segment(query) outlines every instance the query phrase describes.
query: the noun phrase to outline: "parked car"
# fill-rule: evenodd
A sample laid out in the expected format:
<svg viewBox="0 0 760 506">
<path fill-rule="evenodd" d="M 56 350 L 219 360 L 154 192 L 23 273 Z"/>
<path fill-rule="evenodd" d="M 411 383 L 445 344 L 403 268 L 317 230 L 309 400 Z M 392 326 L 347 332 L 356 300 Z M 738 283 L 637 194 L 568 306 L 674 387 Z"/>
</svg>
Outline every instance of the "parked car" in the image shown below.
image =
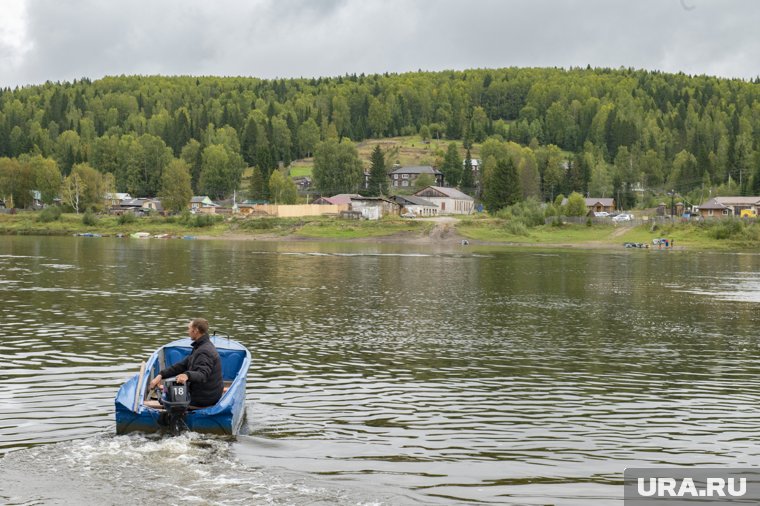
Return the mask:
<svg viewBox="0 0 760 506">
<path fill-rule="evenodd" d="M 599 212 L 594 212 L 594 217 L 601 218 L 610 216 L 610 213 L 605 211 L 597 211 Z"/>
<path fill-rule="evenodd" d="M 406 218 L 416 218 L 416 217 L 415 213 L 414 213 L 410 211 L 404 213 L 403 214 L 402 212 L 401 217 Z"/>
<path fill-rule="evenodd" d="M 617 215 L 612 218 L 612 221 L 617 222 L 630 221 L 634 218 L 631 214 L 627 214 L 623 213 Z"/>
</svg>

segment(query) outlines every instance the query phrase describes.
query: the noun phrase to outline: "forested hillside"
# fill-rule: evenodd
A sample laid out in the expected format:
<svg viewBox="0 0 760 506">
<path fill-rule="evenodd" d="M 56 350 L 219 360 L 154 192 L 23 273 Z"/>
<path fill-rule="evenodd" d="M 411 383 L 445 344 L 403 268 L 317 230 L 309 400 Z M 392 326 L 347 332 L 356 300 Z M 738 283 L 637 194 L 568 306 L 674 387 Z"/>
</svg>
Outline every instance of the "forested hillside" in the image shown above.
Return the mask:
<svg viewBox="0 0 760 506">
<path fill-rule="evenodd" d="M 75 165 L 109 175 L 106 186 L 138 196 L 158 195 L 165 170 L 175 158 L 184 161 L 190 173 L 193 191 L 223 197 L 239 186 L 244 167 L 258 167 L 266 178 L 279 163 L 311 155 L 322 141 L 333 139 L 359 140 L 404 135 L 456 140 L 462 155 L 472 143 L 480 144 L 486 177 L 505 156 L 518 170 L 522 196 L 549 199 L 574 190 L 584 193 L 614 195 L 632 206 L 636 187 L 654 194 L 673 189 L 683 194 L 710 188 L 714 191 L 760 194 L 760 84 L 745 81 L 621 69 L 523 69 L 511 68 L 309 79 L 265 80 L 253 78 L 123 76 L 0 90 L 0 169 L 5 168 L 5 192 L 12 167 L 46 165 L 55 161 L 62 176 L 67 176 Z"/>
</svg>

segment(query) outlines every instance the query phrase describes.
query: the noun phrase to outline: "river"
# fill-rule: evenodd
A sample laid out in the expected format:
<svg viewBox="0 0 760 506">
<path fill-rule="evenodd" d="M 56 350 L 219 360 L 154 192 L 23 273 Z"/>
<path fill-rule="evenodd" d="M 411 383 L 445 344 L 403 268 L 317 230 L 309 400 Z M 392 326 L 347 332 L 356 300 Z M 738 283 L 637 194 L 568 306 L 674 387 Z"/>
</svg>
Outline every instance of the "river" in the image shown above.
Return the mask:
<svg viewBox="0 0 760 506">
<path fill-rule="evenodd" d="M 754 441 L 759 421 L 760 255 L 653 250 L 594 251 L 291 242 L 151 240 L 100 238 L 0 236 L 0 284 L 4 333 L 0 363 L 0 502 L 11 504 L 213 504 L 374 505 L 435 504 L 622 504 L 622 473 L 625 468 L 669 465 L 750 467 L 760 465 L 760 450 Z M 188 318 L 201 315 L 248 346 L 254 357 L 248 380 L 246 433 L 233 439 L 185 434 L 169 437 L 114 434 L 113 399 L 119 386 L 157 346 L 183 335 Z"/>
</svg>

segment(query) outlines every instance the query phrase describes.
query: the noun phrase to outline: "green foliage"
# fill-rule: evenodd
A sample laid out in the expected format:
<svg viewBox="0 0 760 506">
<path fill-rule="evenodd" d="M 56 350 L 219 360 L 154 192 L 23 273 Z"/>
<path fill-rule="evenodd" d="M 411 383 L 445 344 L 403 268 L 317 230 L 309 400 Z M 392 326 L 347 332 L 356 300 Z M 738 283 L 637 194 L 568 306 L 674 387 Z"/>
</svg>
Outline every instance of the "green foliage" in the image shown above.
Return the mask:
<svg viewBox="0 0 760 506">
<path fill-rule="evenodd" d="M 189 212 L 184 212 L 180 215 L 179 222 L 184 226 L 196 228 L 203 228 L 210 227 L 224 218 L 220 216 L 202 213 L 198 214 L 193 214 Z"/>
<path fill-rule="evenodd" d="M 297 189 L 295 184 L 292 179 L 284 176 L 279 170 L 275 170 L 270 177 L 268 185 L 270 198 L 276 204 L 292 205 L 296 203 L 297 197 Z"/>
<path fill-rule="evenodd" d="M 377 144 L 372 152 L 370 160 L 370 174 L 368 192 L 368 196 L 378 196 L 383 194 L 386 192 L 388 184 L 388 176 L 386 172 L 386 166 L 384 153 L 381 149 L 379 144 Z"/>
<path fill-rule="evenodd" d="M 509 206 L 517 202 L 521 196 L 521 192 L 516 168 L 511 157 L 507 157 L 506 160 L 500 160 L 496 162 L 496 166 L 487 170 L 485 175 L 483 201 L 489 212 L 494 212 L 504 207 Z"/>
<path fill-rule="evenodd" d="M 528 232 L 528 228 L 522 221 L 516 220 L 511 220 L 506 225 L 506 229 L 510 234 L 517 235 L 525 236 L 529 235 Z"/>
<path fill-rule="evenodd" d="M 119 214 L 118 221 L 117 219 L 119 225 L 125 225 L 134 223 L 137 221 L 137 217 L 132 213 L 130 212 L 126 212 L 120 215 Z"/>
<path fill-rule="evenodd" d="M 61 216 L 62 212 L 60 206 L 46 206 L 38 215 L 38 221 L 44 223 L 48 223 L 59 220 Z"/>
<path fill-rule="evenodd" d="M 544 225 L 545 221 L 542 205 L 537 199 L 529 199 L 504 208 L 495 213 L 496 217 L 502 219 L 507 220 L 507 227 L 510 232 L 519 235 L 526 235 L 528 229 Z"/>
<path fill-rule="evenodd" d="M 201 169 L 199 183 L 199 189 L 201 193 L 208 195 L 213 199 L 222 199 L 231 194 L 238 187 L 245 163 L 240 154 L 224 144 L 212 144 L 203 149 L 201 157 Z"/>
<path fill-rule="evenodd" d="M 68 176 L 76 164 L 87 163 L 102 174 L 113 173 L 115 189 L 139 197 L 156 195 L 161 187 L 162 174 L 173 157 L 180 156 L 189 166 L 192 189 L 219 197 L 228 195 L 238 185 L 242 166 L 259 167 L 266 182 L 278 162 L 312 154 L 321 140 L 359 142 L 371 136 L 383 137 L 418 132 L 423 139 L 462 139 L 463 147 L 482 142 L 480 159 L 504 160 L 508 151 L 518 172 L 522 194 L 552 201 L 557 194 L 589 191 L 593 197 L 614 195 L 623 207 L 631 206 L 634 184 L 641 182 L 656 193 L 674 189 L 683 196 L 706 183 L 732 194 L 757 193 L 760 186 L 760 123 L 756 105 L 760 97 L 757 83 L 732 79 L 620 69 L 505 68 L 360 76 L 266 80 L 254 78 L 127 76 L 22 87 L 0 93 L 0 157 L 21 161 L 23 155 L 54 161 L 62 177 Z M 0 192 L 20 208 L 30 204 L 24 185 L 38 186 L 47 202 L 53 198 L 55 174 L 47 161 L 50 172 L 41 182 L 18 171 L 0 176 Z M 320 182 L 326 194 L 358 189 L 351 163 Z M 203 163 L 204 151 L 213 146 L 224 146 L 226 161 L 217 152 Z M 446 178 L 453 184 L 469 185 L 447 167 Z M 521 146 L 520 155 L 510 144 Z"/>
<path fill-rule="evenodd" d="M 739 219 L 722 219 L 710 222 L 706 225 L 708 229 L 708 235 L 713 238 L 718 240 L 739 239 L 744 236 L 746 229 L 745 224 Z"/>
<path fill-rule="evenodd" d="M 189 221 L 188 225 L 195 228 L 200 228 L 209 227 L 213 225 L 222 219 L 222 217 L 208 214 L 197 214 Z"/>
<path fill-rule="evenodd" d="M 463 167 L 461 180 L 460 183 L 461 188 L 465 190 L 471 190 L 475 187 L 475 183 L 473 173 L 473 167 L 471 154 L 470 149 L 467 149 Z"/>
<path fill-rule="evenodd" d="M 268 231 L 272 230 L 276 230 L 296 228 L 303 225 L 303 221 L 300 219 L 295 219 L 290 218 L 286 219 L 282 218 L 264 217 L 262 218 L 255 218 L 247 219 L 240 224 L 240 228 L 244 229 L 258 231 L 264 230 Z"/>
<path fill-rule="evenodd" d="M 255 200 L 264 200 L 269 198 L 269 191 L 268 186 L 262 174 L 261 170 L 257 167 L 253 167 L 249 178 L 248 191 L 248 198 Z"/>
<path fill-rule="evenodd" d="M 325 194 L 331 195 L 341 193 L 356 193 L 363 181 L 363 172 L 356 148 L 350 141 L 338 142 L 332 138 L 320 143 L 315 149 L 313 177 L 316 187 Z"/>
<path fill-rule="evenodd" d="M 458 186 L 461 180 L 463 171 L 462 158 L 460 157 L 459 150 L 456 143 L 451 142 L 448 146 L 442 165 L 440 169 L 444 176 L 444 179 L 447 184 L 453 186 Z"/>
<path fill-rule="evenodd" d="M 98 221 L 97 218 L 92 210 L 88 209 L 83 215 L 82 217 L 82 221 L 83 225 L 88 226 L 93 226 L 97 225 Z"/>
<path fill-rule="evenodd" d="M 55 160 L 51 158 L 45 158 L 40 155 L 34 155 L 28 161 L 32 171 L 35 187 L 40 193 L 41 199 L 44 204 L 52 204 L 54 200 L 59 194 L 62 178 L 61 173 Z"/>
<path fill-rule="evenodd" d="M 169 164 L 162 175 L 161 190 L 158 196 L 164 209 L 171 212 L 179 212 L 188 207 L 193 195 L 191 184 L 191 178 L 189 167 L 186 162 L 180 159 L 174 159 Z"/>
<path fill-rule="evenodd" d="M 34 176 L 31 166 L 25 163 L 21 163 L 17 160 L 4 157 L 0 159 L 0 198 L 10 199 L 16 208 L 28 208 L 32 203 L 32 191 L 34 188 Z M 7 201 L 5 205 L 11 205 Z"/>
<path fill-rule="evenodd" d="M 568 198 L 565 213 L 568 216 L 574 216 L 578 217 L 587 215 L 588 210 L 585 203 L 585 198 L 580 194 L 576 192 L 572 192 Z"/>
<path fill-rule="evenodd" d="M 510 207 L 510 211 L 515 219 L 520 221 L 530 228 L 543 225 L 545 221 L 545 217 L 544 210 L 541 203 L 535 199 L 528 199 L 528 200 L 520 202 Z"/>
<path fill-rule="evenodd" d="M 426 125 L 422 125 L 419 130 L 419 135 L 424 143 L 430 140 L 431 135 L 429 127 Z"/>
<path fill-rule="evenodd" d="M 431 174 L 421 174 L 415 179 L 414 184 L 413 191 L 418 191 L 429 186 L 435 185 L 435 177 Z"/>
<path fill-rule="evenodd" d="M 560 208 L 555 205 L 556 204 L 551 203 L 546 206 L 544 213 L 544 217 L 546 218 L 560 215 Z"/>
</svg>

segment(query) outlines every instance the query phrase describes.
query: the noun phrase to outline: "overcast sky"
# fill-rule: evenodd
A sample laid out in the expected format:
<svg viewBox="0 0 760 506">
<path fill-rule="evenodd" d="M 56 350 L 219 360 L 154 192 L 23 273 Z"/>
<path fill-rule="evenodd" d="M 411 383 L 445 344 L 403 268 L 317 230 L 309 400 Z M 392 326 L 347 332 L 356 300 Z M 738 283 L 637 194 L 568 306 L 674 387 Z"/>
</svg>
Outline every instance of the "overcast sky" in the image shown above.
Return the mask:
<svg viewBox="0 0 760 506">
<path fill-rule="evenodd" d="M 273 0 L 0 0 L 0 83 L 1 87 L 123 74 L 204 75 L 240 75 L 266 78 L 332 76 L 348 73 L 372 73 L 516 66 L 560 66 L 624 67 L 748 78 L 760 75 L 759 1 L 751 0 Z"/>
</svg>

